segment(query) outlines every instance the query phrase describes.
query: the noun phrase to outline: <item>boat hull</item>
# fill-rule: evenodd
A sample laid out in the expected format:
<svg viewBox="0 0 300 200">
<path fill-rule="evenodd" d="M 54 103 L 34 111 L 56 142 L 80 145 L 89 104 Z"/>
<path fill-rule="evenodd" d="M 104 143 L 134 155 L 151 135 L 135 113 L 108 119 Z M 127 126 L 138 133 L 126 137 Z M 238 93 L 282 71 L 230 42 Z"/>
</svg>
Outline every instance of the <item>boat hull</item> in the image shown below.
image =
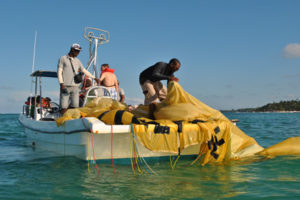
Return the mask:
<svg viewBox="0 0 300 200">
<path fill-rule="evenodd" d="M 56 122 L 54 121 L 36 121 L 24 115 L 20 115 L 19 120 L 24 128 L 25 135 L 27 136 L 26 141 L 28 145 L 31 145 L 37 149 L 40 149 L 54 152 L 60 155 L 69 156 L 74 156 L 84 160 L 90 160 L 105 161 L 113 159 L 121 161 L 121 162 L 130 160 L 138 155 L 147 159 L 154 158 L 158 160 L 167 158 L 171 155 L 178 155 L 167 152 L 154 152 L 144 147 L 142 143 L 140 143 L 136 137 L 134 140 L 130 125 L 107 125 L 96 118 L 85 118 L 67 121 L 63 126 L 57 127 Z M 200 145 L 193 145 L 181 151 L 181 155 L 189 155 L 191 156 L 199 154 Z"/>
</svg>

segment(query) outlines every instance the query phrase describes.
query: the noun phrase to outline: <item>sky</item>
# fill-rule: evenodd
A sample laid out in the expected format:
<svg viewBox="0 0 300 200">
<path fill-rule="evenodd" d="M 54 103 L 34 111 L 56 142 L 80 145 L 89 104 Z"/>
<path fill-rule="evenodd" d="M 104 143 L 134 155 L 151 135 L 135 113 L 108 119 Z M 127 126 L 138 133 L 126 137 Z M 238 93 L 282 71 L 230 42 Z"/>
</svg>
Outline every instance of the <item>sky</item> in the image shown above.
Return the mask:
<svg viewBox="0 0 300 200">
<path fill-rule="evenodd" d="M 0 67 L 2 74 L 0 81 L 0 113 L 21 113 L 23 105 L 31 91 L 31 78 L 35 32 L 37 32 L 36 51 L 34 70 L 56 70 L 59 57 L 67 54 L 73 43 L 78 43 L 84 48 L 78 57 L 86 67 L 89 54 L 89 42 L 83 38 L 84 27 L 95 27 L 109 31 L 110 35 L 109 43 L 101 45 L 98 50 L 98 64 L 107 63 L 113 68 L 120 82 L 120 86 L 125 90 L 126 102 L 130 104 L 141 104 L 144 98 L 138 80 L 139 75 L 143 70 L 159 61 L 167 62 L 172 58 L 178 58 L 181 62 L 181 69 L 174 74 L 179 80 L 180 85 L 190 94 L 211 107 L 222 110 L 259 107 L 269 103 L 285 100 L 300 99 L 300 1 L 292 0 L 190 0 L 183 1 L 177 0 L 113 0 L 109 1 L 95 0 L 84 1 L 76 0 L 46 0 L 42 1 L 38 0 L 0 0 L 0 28 L 1 32 L 0 43 Z M 57 79 L 43 80 L 43 94 L 57 101 L 59 92 L 59 85 Z"/>
</svg>

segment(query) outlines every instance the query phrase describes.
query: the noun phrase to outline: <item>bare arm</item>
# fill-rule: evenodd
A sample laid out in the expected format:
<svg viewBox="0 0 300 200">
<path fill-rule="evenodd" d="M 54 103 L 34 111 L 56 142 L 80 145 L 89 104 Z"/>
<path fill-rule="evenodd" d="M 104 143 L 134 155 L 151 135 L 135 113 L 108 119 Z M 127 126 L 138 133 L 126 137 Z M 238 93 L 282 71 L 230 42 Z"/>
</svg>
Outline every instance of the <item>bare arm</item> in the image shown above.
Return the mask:
<svg viewBox="0 0 300 200">
<path fill-rule="evenodd" d="M 114 82 L 115 88 L 118 94 L 119 90 L 119 88 L 118 84 L 119 86 L 118 81 L 116 76 L 115 74 L 115 78 Z"/>
<path fill-rule="evenodd" d="M 104 77 L 105 79 L 105 75 L 104 74 L 106 73 L 102 73 L 99 79 L 100 85 L 104 85 L 103 83 Z"/>
<path fill-rule="evenodd" d="M 93 79 L 95 79 L 95 76 L 94 76 L 87 70 L 83 67 L 82 66 L 81 70 L 84 74 L 92 78 Z"/>
<path fill-rule="evenodd" d="M 123 103 L 125 102 L 125 95 L 120 95 L 120 102 Z"/>
<path fill-rule="evenodd" d="M 64 90 L 64 83 L 63 79 L 62 74 L 63 69 L 62 58 L 60 58 L 58 64 L 58 69 L 57 74 L 59 83 L 60 85 L 60 89 L 62 93 Z"/>
<path fill-rule="evenodd" d="M 59 83 L 62 84 L 64 83 L 62 75 L 63 67 L 62 60 L 60 57 L 58 64 L 58 69 L 57 74 Z"/>
<path fill-rule="evenodd" d="M 94 76 L 87 70 L 84 68 L 82 64 L 81 65 L 81 71 L 87 76 L 91 77 L 93 79 L 99 84 L 99 79 L 98 79 Z"/>
</svg>

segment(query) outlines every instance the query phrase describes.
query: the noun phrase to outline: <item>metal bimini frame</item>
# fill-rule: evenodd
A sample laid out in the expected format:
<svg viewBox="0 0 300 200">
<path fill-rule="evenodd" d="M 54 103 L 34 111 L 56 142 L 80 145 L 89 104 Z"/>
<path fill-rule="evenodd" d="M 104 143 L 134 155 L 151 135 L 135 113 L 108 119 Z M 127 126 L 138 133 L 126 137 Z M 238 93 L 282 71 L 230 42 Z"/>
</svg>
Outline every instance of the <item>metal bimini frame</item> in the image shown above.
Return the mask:
<svg viewBox="0 0 300 200">
<path fill-rule="evenodd" d="M 110 38 L 109 32 L 98 28 L 88 27 L 87 26 L 84 30 L 84 38 L 88 40 L 90 43 L 90 58 L 88 64 L 87 70 L 89 70 L 90 67 L 93 66 L 94 75 L 95 77 L 99 77 L 100 76 L 99 72 L 97 68 L 97 57 L 98 51 L 97 53 L 98 47 L 98 46 L 109 42 Z"/>
<path fill-rule="evenodd" d="M 89 50 L 90 54 L 89 59 L 87 70 L 92 66 L 93 66 L 93 74 L 96 78 L 100 76 L 97 66 L 97 62 L 98 48 L 100 45 L 108 43 L 110 39 L 110 35 L 108 31 L 102 29 L 90 27 L 86 27 L 84 30 L 84 38 L 88 40 L 89 42 Z M 102 97 L 106 98 L 110 98 L 111 96 L 110 92 L 109 91 L 106 87 L 102 86 L 94 86 L 87 91 L 85 99 L 83 105 L 85 105 L 89 99 L 101 96 Z"/>
<path fill-rule="evenodd" d="M 36 81 L 33 81 L 35 85 L 34 88 L 35 88 L 34 95 L 30 95 L 30 100 L 29 105 L 23 105 L 23 114 L 25 114 L 29 117 L 34 118 L 32 119 L 38 120 L 42 119 L 44 117 L 45 111 L 43 107 L 42 100 L 42 77 L 53 78 L 57 78 L 57 72 L 55 71 L 46 71 L 38 70 L 29 75 Z M 38 94 L 40 97 L 40 105 L 38 106 L 37 104 L 37 100 Z M 51 103 L 56 105 L 58 109 L 58 104 L 54 103 L 56 102 L 51 102 Z M 32 103 L 31 98 L 32 97 L 34 97 L 34 101 Z M 31 116 L 32 109 L 33 109 L 33 116 Z M 30 105 L 34 105 L 34 108 L 32 108 L 32 106 Z M 56 111 L 58 112 L 59 110 L 57 109 Z M 25 111 L 28 110 L 28 113 Z"/>
</svg>

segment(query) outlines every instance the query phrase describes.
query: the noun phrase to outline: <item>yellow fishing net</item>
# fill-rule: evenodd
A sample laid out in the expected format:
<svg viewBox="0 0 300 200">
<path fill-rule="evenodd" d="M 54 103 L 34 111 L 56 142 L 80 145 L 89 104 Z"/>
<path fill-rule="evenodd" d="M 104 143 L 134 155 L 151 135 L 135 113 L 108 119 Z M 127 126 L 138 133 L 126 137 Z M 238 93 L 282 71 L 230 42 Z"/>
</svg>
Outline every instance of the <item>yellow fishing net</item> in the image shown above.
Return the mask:
<svg viewBox="0 0 300 200">
<path fill-rule="evenodd" d="M 140 142 L 147 148 L 152 151 L 161 152 L 167 152 L 175 154 L 183 152 L 186 148 L 192 145 L 200 145 L 199 154 L 204 154 L 201 160 L 202 164 L 210 162 L 221 162 L 225 159 L 236 159 L 254 154 L 264 149 L 251 137 L 246 135 L 220 112 L 208 106 L 184 91 L 182 87 L 176 82 L 171 81 L 168 85 L 168 93 L 166 99 L 157 105 L 154 114 L 156 120 L 147 119 L 149 110 L 148 106 L 141 105 L 136 109 L 128 113 L 128 108 L 123 104 L 108 98 L 101 98 L 95 99 L 82 108 L 70 109 L 60 118 L 56 120 L 58 126 L 63 124 L 66 120 L 75 119 L 82 117 L 96 117 L 107 124 L 133 124 L 134 130 Z"/>
<path fill-rule="evenodd" d="M 66 113 L 61 117 L 57 119 L 56 120 L 57 126 L 61 126 L 65 121 L 73 119 L 78 119 L 82 117 L 97 117 L 104 112 L 110 110 L 118 109 L 119 110 L 123 110 L 127 108 L 126 104 L 121 103 L 110 98 L 103 98 L 99 97 L 94 99 L 86 104 L 85 107 L 78 108 L 72 109 L 68 109 Z"/>
<path fill-rule="evenodd" d="M 236 159 L 254 154 L 264 149 L 255 141 L 255 140 L 244 133 L 229 120 L 220 112 L 212 108 L 201 102 L 183 90 L 183 88 L 176 82 L 169 82 L 168 87 L 167 99 L 157 105 L 157 109 L 154 113 L 155 118 L 161 120 L 170 120 L 165 123 L 160 123 L 161 126 L 169 126 L 170 130 L 169 134 L 155 134 L 154 131 L 155 125 L 145 127 L 144 125 L 135 125 L 135 131 L 138 137 L 145 147 L 153 151 L 172 152 L 172 153 L 181 152 L 186 148 L 192 145 L 201 144 L 202 146 L 202 153 L 206 155 L 202 160 L 203 164 L 210 162 L 220 162 L 224 160 L 233 158 Z M 181 130 L 179 130 L 178 121 L 180 121 Z M 177 124 L 173 122 L 177 120 Z"/>
<path fill-rule="evenodd" d="M 276 156 L 281 155 L 300 155 L 300 145 L 299 147 L 300 141 L 300 137 L 291 137 L 279 143 L 265 149 L 261 152 L 260 151 L 260 155 Z"/>
</svg>

